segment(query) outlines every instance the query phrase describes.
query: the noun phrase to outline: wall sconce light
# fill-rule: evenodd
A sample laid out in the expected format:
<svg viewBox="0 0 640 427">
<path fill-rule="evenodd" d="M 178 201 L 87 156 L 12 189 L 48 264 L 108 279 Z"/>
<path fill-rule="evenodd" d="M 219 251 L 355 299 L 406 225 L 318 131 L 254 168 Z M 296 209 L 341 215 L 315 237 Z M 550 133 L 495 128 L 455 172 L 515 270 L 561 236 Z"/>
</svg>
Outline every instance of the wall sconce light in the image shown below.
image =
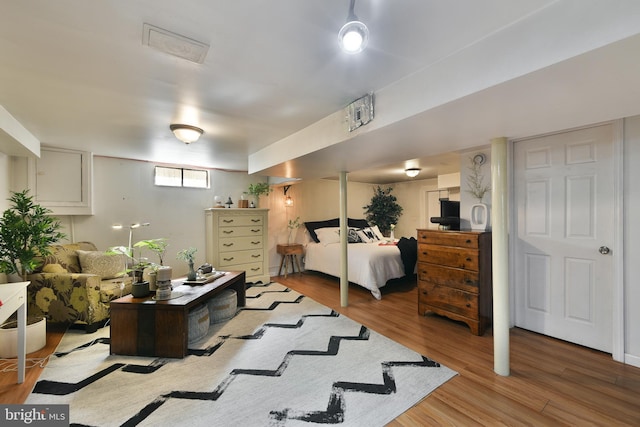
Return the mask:
<svg viewBox="0 0 640 427">
<path fill-rule="evenodd" d="M 347 23 L 340 29 L 338 37 L 341 47 L 346 53 L 355 54 L 364 50 L 368 42 L 369 35 L 369 31 L 366 25 L 358 19 L 354 12 L 355 0 L 351 0 L 350 3 L 349 13 L 347 19 Z"/>
<path fill-rule="evenodd" d="M 181 124 L 171 124 L 170 128 L 176 137 L 178 139 L 186 144 L 189 144 L 193 142 L 196 142 L 203 133 L 202 129 L 191 125 Z"/>
<path fill-rule="evenodd" d="M 412 178 L 417 176 L 420 173 L 421 169 L 419 168 L 409 168 L 404 170 L 407 176 Z"/>
<path fill-rule="evenodd" d="M 285 202 L 284 200 L 285 207 L 292 207 L 293 205 L 293 200 L 287 193 L 291 186 L 289 185 L 285 186 L 284 185 L 283 189 L 285 197 Z"/>
</svg>

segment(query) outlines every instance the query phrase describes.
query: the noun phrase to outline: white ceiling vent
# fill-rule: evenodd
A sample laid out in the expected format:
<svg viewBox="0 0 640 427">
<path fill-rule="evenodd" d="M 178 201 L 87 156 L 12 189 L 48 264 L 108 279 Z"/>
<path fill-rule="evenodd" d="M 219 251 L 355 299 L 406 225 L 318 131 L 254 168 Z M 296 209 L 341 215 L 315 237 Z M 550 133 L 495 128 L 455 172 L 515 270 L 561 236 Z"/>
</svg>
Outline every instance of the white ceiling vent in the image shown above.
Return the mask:
<svg viewBox="0 0 640 427">
<path fill-rule="evenodd" d="M 143 26 L 143 45 L 149 46 L 164 52 L 199 64 L 203 63 L 209 49 L 209 45 L 180 35 L 146 23 Z"/>
</svg>

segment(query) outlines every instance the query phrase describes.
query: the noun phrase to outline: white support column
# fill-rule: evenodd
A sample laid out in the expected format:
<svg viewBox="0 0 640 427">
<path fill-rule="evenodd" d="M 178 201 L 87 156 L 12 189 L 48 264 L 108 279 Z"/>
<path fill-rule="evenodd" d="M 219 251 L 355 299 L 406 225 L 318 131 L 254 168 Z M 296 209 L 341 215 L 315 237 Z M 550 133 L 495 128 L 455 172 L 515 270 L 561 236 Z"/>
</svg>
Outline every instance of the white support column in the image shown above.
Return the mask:
<svg viewBox="0 0 640 427">
<path fill-rule="evenodd" d="M 348 240 L 347 238 L 341 238 L 340 241 L 341 254 L 340 261 L 340 299 L 342 308 L 348 306 L 348 288 L 349 284 L 348 279 L 348 252 L 347 248 Z M 347 175 L 345 171 L 339 173 L 340 191 L 340 235 L 346 237 L 348 233 L 347 202 Z"/>
<path fill-rule="evenodd" d="M 508 196 L 507 173 L 507 138 L 502 137 L 491 139 L 491 180 L 492 206 L 491 213 L 492 235 L 493 302 L 494 365 L 494 371 L 499 375 L 510 376 L 509 309 L 509 291 L 508 268 L 509 264 L 508 247 Z"/>
</svg>

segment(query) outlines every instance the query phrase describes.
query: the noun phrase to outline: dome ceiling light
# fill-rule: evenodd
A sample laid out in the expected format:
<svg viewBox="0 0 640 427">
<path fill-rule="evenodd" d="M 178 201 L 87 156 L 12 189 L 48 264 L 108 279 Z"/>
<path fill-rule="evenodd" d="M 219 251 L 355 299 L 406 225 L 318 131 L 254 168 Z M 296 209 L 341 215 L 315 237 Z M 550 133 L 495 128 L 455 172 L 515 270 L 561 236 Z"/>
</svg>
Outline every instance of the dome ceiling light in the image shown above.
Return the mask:
<svg viewBox="0 0 640 427">
<path fill-rule="evenodd" d="M 369 37 L 369 31 L 366 25 L 358 19 L 354 12 L 355 0 L 350 0 L 350 6 L 346 24 L 340 29 L 338 37 L 341 48 L 347 53 L 352 54 L 358 53 L 364 50 L 367 45 Z"/>
<path fill-rule="evenodd" d="M 417 176 L 420 173 L 421 169 L 419 168 L 409 168 L 404 170 L 407 176 L 413 178 Z"/>
<path fill-rule="evenodd" d="M 189 144 L 198 140 L 203 133 L 203 131 L 201 128 L 190 125 L 182 124 L 171 124 L 170 128 L 176 137 L 178 139 L 186 144 Z"/>
</svg>

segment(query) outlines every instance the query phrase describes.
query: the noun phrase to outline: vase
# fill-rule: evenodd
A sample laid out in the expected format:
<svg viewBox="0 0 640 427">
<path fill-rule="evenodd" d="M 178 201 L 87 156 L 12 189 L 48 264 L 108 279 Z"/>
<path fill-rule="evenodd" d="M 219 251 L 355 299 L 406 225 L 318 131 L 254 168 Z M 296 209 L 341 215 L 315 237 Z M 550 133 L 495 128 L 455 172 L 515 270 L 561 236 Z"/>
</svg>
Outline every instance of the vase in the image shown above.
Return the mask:
<svg viewBox="0 0 640 427">
<path fill-rule="evenodd" d="M 478 203 L 471 206 L 470 215 L 470 221 L 471 229 L 475 231 L 486 231 L 488 224 L 488 206 L 483 203 Z"/>
<path fill-rule="evenodd" d="M 390 233 L 390 238 L 391 242 L 394 242 L 395 241 L 395 237 L 394 230 L 391 230 Z"/>
<path fill-rule="evenodd" d="M 194 265 L 193 261 L 188 263 L 189 269 L 187 276 L 187 280 L 190 281 L 195 281 L 197 277 L 196 272 L 194 269 Z"/>
</svg>

